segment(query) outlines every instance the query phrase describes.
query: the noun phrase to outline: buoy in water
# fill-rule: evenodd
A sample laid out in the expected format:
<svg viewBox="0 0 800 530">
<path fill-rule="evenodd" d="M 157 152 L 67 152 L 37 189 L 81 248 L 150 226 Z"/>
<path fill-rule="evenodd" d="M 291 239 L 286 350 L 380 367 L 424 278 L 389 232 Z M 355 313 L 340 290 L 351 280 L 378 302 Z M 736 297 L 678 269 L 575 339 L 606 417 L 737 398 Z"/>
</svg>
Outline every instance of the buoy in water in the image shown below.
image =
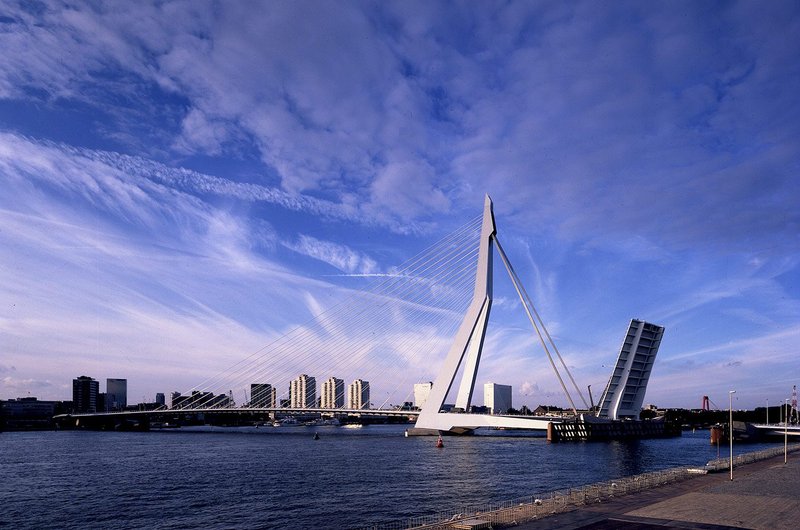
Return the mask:
<svg viewBox="0 0 800 530">
<path fill-rule="evenodd" d="M 439 448 L 443 448 L 444 446 L 443 441 L 441 435 L 439 435 L 436 443 L 436 447 Z"/>
<path fill-rule="evenodd" d="M 319 440 L 320 438 L 318 434 L 319 433 L 314 433 L 313 438 L 313 440 Z"/>
</svg>

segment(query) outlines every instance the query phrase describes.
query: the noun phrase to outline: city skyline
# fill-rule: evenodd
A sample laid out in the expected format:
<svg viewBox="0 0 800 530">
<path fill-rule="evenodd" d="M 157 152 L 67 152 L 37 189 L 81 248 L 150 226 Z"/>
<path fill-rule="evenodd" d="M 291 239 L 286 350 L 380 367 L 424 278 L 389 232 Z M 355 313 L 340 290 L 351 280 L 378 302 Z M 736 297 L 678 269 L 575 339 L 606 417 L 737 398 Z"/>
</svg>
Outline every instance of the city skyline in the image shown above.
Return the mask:
<svg viewBox="0 0 800 530">
<path fill-rule="evenodd" d="M 480 214 L 484 193 L 491 195 L 503 245 L 581 388 L 604 388 L 631 317 L 666 328 L 645 399 L 662 407 L 697 408 L 705 394 L 718 403 L 734 388 L 735 407 L 752 408 L 787 399 L 796 380 L 800 323 L 800 145 L 800 67 L 795 57 L 800 8 L 796 2 L 631 4 L 486 2 L 474 5 L 417 3 L 273 4 L 254 10 L 246 2 L 186 3 L 9 4 L 0 18 L 5 61 L 0 62 L 0 334 L 0 398 L 59 399 L 71 393 L 71 378 L 83 373 L 126 376 L 128 401 L 174 390 L 188 392 L 370 285 Z M 498 281 L 479 379 L 509 383 L 519 406 L 566 403 L 510 286 Z M 414 328 L 398 318 L 360 361 L 377 405 L 385 399 L 402 372 L 406 391 L 416 383 L 434 380 L 452 338 L 443 328 Z M 430 349 L 406 352 L 402 345 L 425 333 Z M 286 375 L 301 373 L 288 357 L 280 359 Z"/>
</svg>

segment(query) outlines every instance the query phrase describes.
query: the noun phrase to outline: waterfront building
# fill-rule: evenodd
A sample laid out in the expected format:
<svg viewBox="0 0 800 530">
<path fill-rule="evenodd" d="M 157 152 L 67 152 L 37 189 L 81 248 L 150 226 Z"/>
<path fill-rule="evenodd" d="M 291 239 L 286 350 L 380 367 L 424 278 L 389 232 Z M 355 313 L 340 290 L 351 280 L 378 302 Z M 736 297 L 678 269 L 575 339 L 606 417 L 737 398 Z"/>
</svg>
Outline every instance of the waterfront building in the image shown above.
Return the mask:
<svg viewBox="0 0 800 530">
<path fill-rule="evenodd" d="M 155 403 L 160 406 L 165 406 L 165 394 L 163 393 L 156 393 L 155 399 Z"/>
<path fill-rule="evenodd" d="M 489 409 L 491 414 L 505 414 L 508 410 L 512 408 L 512 387 L 509 385 L 496 384 L 491 382 L 484 385 L 484 405 Z"/>
<path fill-rule="evenodd" d="M 12 399 L 5 401 L 0 401 L 0 417 L 4 418 L 6 427 L 13 429 L 41 429 L 52 428 L 52 418 L 56 411 L 56 401 L 40 401 L 35 397 L 23 397 L 16 399 Z"/>
<path fill-rule="evenodd" d="M 233 400 L 229 395 L 221 394 L 215 396 L 213 392 L 196 391 L 192 391 L 190 395 L 182 395 L 178 392 L 172 392 L 171 409 L 220 408 L 225 408 L 233 406 Z"/>
<path fill-rule="evenodd" d="M 214 394 L 213 392 L 199 391 L 192 391 L 187 404 L 188 404 L 189 408 L 207 408 L 211 405 L 215 398 Z"/>
<path fill-rule="evenodd" d="M 297 379 L 290 381 L 290 404 L 291 408 L 311 408 L 315 407 L 317 403 L 316 390 L 316 382 L 315 378 L 302 373 Z"/>
<path fill-rule="evenodd" d="M 274 408 L 276 405 L 276 389 L 271 384 L 263 383 L 252 383 L 250 387 L 251 398 L 250 401 L 250 406 L 256 408 Z"/>
<path fill-rule="evenodd" d="M 433 384 L 432 382 L 427 382 L 425 383 L 418 383 L 414 385 L 414 403 L 417 408 L 422 409 L 430 394 Z"/>
<path fill-rule="evenodd" d="M 235 406 L 235 403 L 231 394 L 221 394 L 214 396 L 212 392 L 208 394 L 212 394 L 212 398 L 206 403 L 200 406 L 206 408 L 230 408 Z"/>
<path fill-rule="evenodd" d="M 106 403 L 105 410 L 114 411 L 119 411 L 124 410 L 127 406 L 127 379 L 107 378 L 106 395 Z"/>
<path fill-rule="evenodd" d="M 348 404 L 347 408 L 352 409 L 369 409 L 370 393 L 370 389 L 369 382 L 358 379 L 348 386 Z"/>
<path fill-rule="evenodd" d="M 88 376 L 81 376 L 73 380 L 73 404 L 74 412 L 79 413 L 93 413 L 97 412 L 97 399 L 99 392 L 99 382 Z"/>
<path fill-rule="evenodd" d="M 323 383 L 320 407 L 323 408 L 344 408 L 344 380 L 333 377 L 331 377 Z"/>
</svg>

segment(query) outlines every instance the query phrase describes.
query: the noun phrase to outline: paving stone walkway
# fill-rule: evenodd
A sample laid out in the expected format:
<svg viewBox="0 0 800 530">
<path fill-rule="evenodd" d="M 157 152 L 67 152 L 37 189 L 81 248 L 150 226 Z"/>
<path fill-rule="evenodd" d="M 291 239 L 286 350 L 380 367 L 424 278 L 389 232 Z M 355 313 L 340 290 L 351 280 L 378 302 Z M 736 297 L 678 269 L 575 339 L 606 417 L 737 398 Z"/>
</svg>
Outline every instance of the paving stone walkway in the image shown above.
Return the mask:
<svg viewBox="0 0 800 530">
<path fill-rule="evenodd" d="M 782 456 L 734 468 L 734 481 L 730 480 L 727 472 L 704 475 L 685 481 L 660 487 L 596 504 L 581 507 L 570 512 L 554 515 L 520 525 L 515 528 L 527 530 L 557 529 L 566 530 L 606 530 L 610 529 L 639 530 L 673 528 L 710 530 L 735 529 L 774 530 L 794 530 L 800 527 L 800 453 L 790 454 L 786 465 Z"/>
</svg>

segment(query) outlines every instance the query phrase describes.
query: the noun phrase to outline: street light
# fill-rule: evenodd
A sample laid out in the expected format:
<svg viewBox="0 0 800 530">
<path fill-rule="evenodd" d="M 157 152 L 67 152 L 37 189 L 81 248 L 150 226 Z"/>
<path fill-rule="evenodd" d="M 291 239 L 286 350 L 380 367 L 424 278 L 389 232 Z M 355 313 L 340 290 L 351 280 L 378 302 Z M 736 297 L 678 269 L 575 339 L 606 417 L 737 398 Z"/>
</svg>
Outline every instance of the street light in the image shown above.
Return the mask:
<svg viewBox="0 0 800 530">
<path fill-rule="evenodd" d="M 766 411 L 766 425 L 769 425 L 769 401 L 767 398 L 766 403 L 767 406 Z"/>
<path fill-rule="evenodd" d="M 786 464 L 788 459 L 788 409 L 789 399 L 786 399 L 785 401 L 787 408 L 787 415 L 786 420 L 784 423 L 784 464 Z"/>
<path fill-rule="evenodd" d="M 733 435 L 732 412 L 732 396 L 736 391 L 732 389 L 729 393 L 729 430 L 730 452 L 730 480 L 733 481 Z"/>
</svg>

